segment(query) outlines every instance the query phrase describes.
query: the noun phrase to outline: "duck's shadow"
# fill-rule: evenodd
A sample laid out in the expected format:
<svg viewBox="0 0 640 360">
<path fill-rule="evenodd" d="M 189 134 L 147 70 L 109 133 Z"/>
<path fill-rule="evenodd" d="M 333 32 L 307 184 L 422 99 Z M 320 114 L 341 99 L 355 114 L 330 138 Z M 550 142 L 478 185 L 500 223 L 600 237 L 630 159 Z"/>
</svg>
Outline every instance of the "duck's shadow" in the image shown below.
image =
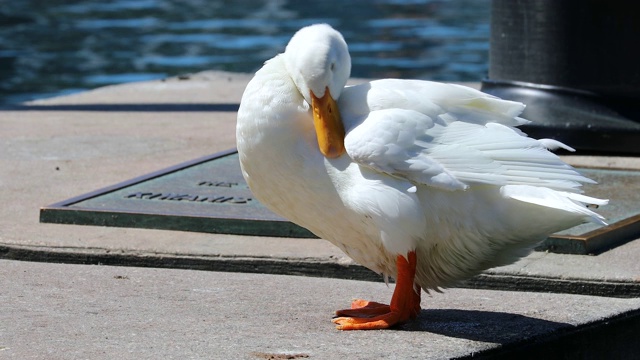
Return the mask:
<svg viewBox="0 0 640 360">
<path fill-rule="evenodd" d="M 498 312 L 470 310 L 446 309 L 431 309 L 422 311 L 417 319 L 401 326 L 397 329 L 407 331 L 424 331 L 451 337 L 460 338 L 476 341 L 505 344 L 542 334 L 552 332 L 561 328 L 570 327 L 570 324 L 545 320 L 517 314 Z"/>
</svg>

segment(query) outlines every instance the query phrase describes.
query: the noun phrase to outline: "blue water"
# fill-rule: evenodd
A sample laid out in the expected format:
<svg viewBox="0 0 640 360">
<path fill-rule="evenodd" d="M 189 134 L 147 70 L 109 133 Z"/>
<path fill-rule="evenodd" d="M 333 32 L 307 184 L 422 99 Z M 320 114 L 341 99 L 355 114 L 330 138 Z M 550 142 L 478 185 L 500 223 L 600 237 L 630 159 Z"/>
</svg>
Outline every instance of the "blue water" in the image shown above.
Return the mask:
<svg viewBox="0 0 640 360">
<path fill-rule="evenodd" d="M 292 34 L 302 26 L 325 21 L 340 30 L 347 40 L 353 59 L 352 76 L 372 78 L 390 77 L 430 79 L 444 81 L 478 81 L 486 76 L 488 64 L 489 12 L 490 0 L 367 0 L 299 1 L 133 0 L 103 1 L 21 0 L 2 2 L 0 9 L 0 104 L 9 104 L 34 99 L 76 92 L 105 85 L 160 78 L 206 70 L 221 70 L 239 72 L 254 72 L 267 59 L 282 51 Z"/>
</svg>

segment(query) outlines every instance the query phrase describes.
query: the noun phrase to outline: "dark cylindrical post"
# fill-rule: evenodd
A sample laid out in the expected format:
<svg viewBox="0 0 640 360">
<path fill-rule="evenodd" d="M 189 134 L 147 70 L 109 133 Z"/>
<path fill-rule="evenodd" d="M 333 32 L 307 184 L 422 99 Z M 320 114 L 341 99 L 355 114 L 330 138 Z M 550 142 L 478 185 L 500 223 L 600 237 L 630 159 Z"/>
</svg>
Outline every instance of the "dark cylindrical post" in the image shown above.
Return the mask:
<svg viewBox="0 0 640 360">
<path fill-rule="evenodd" d="M 492 0 L 489 77 L 483 83 L 483 91 L 504 98 L 523 102 L 528 105 L 523 116 L 534 123 L 523 128 L 530 136 L 555 138 L 581 150 L 599 152 L 640 153 L 640 21 L 638 21 L 637 4 L 633 1 L 577 0 L 554 0 L 550 1 L 530 0 Z"/>
</svg>

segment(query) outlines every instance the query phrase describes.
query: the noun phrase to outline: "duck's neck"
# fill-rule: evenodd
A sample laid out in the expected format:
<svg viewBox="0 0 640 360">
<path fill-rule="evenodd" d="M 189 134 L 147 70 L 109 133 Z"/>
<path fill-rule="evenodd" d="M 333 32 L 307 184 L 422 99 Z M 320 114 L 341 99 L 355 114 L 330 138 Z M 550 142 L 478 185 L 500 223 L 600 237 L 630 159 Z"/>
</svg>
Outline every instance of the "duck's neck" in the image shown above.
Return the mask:
<svg viewBox="0 0 640 360">
<path fill-rule="evenodd" d="M 237 128 L 238 146 L 251 146 L 258 147 L 257 152 L 261 147 L 282 148 L 302 140 L 311 140 L 304 137 L 314 136 L 312 116 L 308 104 L 299 92 L 285 68 L 282 56 L 278 56 L 268 61 L 265 65 L 248 84 L 243 96 L 238 114 L 238 124 Z"/>
</svg>

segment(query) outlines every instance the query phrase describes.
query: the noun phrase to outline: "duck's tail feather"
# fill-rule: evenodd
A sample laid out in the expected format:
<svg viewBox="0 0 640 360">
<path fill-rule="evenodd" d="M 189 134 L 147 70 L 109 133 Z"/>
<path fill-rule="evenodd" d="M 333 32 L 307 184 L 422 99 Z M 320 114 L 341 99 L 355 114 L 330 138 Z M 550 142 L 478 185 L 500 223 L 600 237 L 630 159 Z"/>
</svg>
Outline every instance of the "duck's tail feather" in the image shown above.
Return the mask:
<svg viewBox="0 0 640 360">
<path fill-rule="evenodd" d="M 565 211 L 572 214 L 583 217 L 585 221 L 589 221 L 603 225 L 608 225 L 605 221 L 604 217 L 592 211 L 589 207 L 593 205 L 606 205 L 609 201 L 579 194 L 562 191 L 554 190 L 548 188 L 524 185 L 508 185 L 502 187 L 501 191 L 502 195 L 517 200 L 546 207 Z"/>
</svg>

